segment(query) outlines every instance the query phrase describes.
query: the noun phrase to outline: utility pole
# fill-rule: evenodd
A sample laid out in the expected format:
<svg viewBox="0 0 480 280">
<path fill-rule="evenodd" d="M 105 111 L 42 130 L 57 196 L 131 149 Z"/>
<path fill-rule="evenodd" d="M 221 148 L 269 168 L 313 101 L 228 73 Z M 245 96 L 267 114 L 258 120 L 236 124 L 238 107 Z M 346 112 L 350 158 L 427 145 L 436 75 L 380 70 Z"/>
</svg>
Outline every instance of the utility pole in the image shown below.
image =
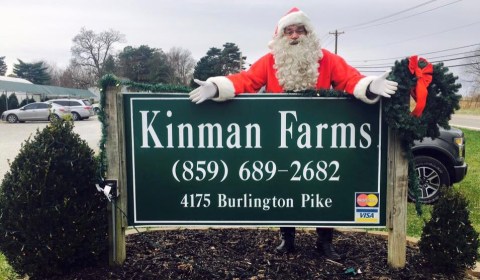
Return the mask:
<svg viewBox="0 0 480 280">
<path fill-rule="evenodd" d="M 335 35 L 335 49 L 334 53 L 337 54 L 337 47 L 338 41 L 338 37 L 340 34 L 344 34 L 344 32 L 338 32 L 338 30 L 335 30 L 335 32 L 329 32 L 329 34 L 331 34 Z"/>
</svg>

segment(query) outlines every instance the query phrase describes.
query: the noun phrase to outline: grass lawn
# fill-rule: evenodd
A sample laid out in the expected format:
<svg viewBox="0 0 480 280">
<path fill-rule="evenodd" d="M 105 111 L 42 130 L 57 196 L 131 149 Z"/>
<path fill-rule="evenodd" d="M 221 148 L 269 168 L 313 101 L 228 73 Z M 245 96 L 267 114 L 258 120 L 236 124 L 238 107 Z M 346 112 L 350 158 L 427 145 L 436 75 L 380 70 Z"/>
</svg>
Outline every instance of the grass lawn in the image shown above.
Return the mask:
<svg viewBox="0 0 480 280">
<path fill-rule="evenodd" d="M 9 279 L 17 279 L 16 277 L 17 275 L 16 274 L 11 267 L 7 262 L 5 257 L 1 252 L 0 254 L 0 279 L 4 280 Z"/>
<path fill-rule="evenodd" d="M 466 139 L 466 161 L 468 164 L 468 169 L 467 176 L 461 182 L 454 184 L 454 188 L 456 189 L 466 196 L 469 202 L 470 212 L 470 219 L 476 231 L 480 233 L 480 157 L 478 156 L 480 153 L 480 131 L 476 131 L 463 129 Z M 424 223 L 424 219 L 428 220 L 430 218 L 430 214 L 432 207 L 431 205 L 426 205 L 422 207 L 423 212 L 423 216 L 417 216 L 414 203 L 409 203 L 408 207 L 407 226 L 407 235 L 415 237 L 420 237 L 421 235 Z"/>
</svg>

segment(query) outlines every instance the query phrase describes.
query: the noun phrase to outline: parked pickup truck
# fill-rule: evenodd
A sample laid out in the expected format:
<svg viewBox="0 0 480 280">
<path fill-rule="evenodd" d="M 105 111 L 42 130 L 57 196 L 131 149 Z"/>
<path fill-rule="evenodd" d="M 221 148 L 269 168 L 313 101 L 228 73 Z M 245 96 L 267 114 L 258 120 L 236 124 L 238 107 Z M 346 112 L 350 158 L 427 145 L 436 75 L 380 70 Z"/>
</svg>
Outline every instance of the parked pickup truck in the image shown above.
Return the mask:
<svg viewBox="0 0 480 280">
<path fill-rule="evenodd" d="M 419 177 L 419 183 L 420 193 L 418 198 L 420 202 L 428 204 L 434 203 L 439 197 L 439 190 L 442 185 L 449 186 L 462 180 L 467 173 L 468 166 L 465 160 L 465 141 L 464 134 L 460 129 L 454 128 L 447 130 L 440 128 L 440 137 L 433 139 L 429 138 L 425 138 L 421 141 L 416 141 L 412 151 L 414 155 L 415 168 Z M 408 196 L 410 200 L 415 201 L 414 193 L 409 190 Z"/>
</svg>

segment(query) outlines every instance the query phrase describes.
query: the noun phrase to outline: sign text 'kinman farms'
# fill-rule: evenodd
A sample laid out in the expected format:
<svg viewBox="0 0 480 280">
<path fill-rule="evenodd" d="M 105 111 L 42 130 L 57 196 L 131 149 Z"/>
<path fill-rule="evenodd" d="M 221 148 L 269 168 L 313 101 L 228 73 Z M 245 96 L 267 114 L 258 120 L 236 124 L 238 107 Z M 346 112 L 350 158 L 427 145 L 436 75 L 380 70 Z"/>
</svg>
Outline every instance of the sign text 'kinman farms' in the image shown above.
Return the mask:
<svg viewBox="0 0 480 280">
<path fill-rule="evenodd" d="M 306 226 L 383 226 L 385 221 L 385 162 L 385 134 L 382 130 L 379 105 L 368 105 L 356 100 L 337 98 L 329 99 L 268 96 L 241 98 L 225 103 L 206 102 L 200 105 L 193 104 L 185 97 L 162 95 L 125 94 L 125 112 L 129 115 L 125 128 L 127 135 L 127 158 L 129 202 L 129 224 L 176 225 L 249 225 L 262 226 L 283 225 Z M 377 197 L 377 203 L 365 206 L 358 202 L 364 197 Z"/>
<path fill-rule="evenodd" d="M 217 123 L 203 123 L 196 125 L 189 123 L 174 123 L 175 119 L 174 114 L 171 110 L 167 110 L 163 116 L 160 111 L 139 111 L 141 117 L 142 143 L 141 148 L 197 148 L 238 149 L 242 148 L 249 149 L 261 149 L 261 126 L 257 123 L 249 123 L 242 127 L 237 123 L 231 123 L 224 125 Z M 371 129 L 371 123 L 363 123 L 357 128 L 353 123 L 336 123 L 332 124 L 320 123 L 316 124 L 298 123 L 297 111 L 278 111 L 280 130 L 280 136 L 278 148 L 289 148 L 289 142 L 293 140 L 299 149 L 312 148 L 323 149 L 325 145 L 329 148 L 369 148 L 372 142 L 370 133 Z M 332 138 L 326 139 L 323 135 L 326 130 Z"/>
</svg>

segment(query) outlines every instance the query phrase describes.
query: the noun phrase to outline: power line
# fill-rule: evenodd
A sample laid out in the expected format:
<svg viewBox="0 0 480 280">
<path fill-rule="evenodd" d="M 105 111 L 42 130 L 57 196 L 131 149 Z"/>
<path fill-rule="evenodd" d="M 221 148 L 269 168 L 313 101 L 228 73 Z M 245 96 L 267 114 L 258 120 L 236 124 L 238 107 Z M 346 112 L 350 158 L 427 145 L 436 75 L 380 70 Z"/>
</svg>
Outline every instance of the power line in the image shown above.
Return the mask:
<svg viewBox="0 0 480 280">
<path fill-rule="evenodd" d="M 438 56 L 434 57 L 428 57 L 428 59 L 433 59 L 437 58 L 446 57 L 457 55 L 462 55 L 471 53 L 475 53 L 478 51 L 476 50 L 472 51 L 464 52 L 460 53 L 456 53 L 447 55 Z"/>
<path fill-rule="evenodd" d="M 477 44 L 474 44 L 463 46 L 446 49 L 442 50 L 429 52 L 424 53 L 420 53 L 417 55 L 424 55 L 436 53 L 445 52 L 447 51 L 461 49 L 480 45 L 480 43 L 475 43 Z M 379 61 L 384 61 L 389 60 L 402 59 L 408 56 L 401 56 L 399 57 L 395 57 L 379 59 L 371 59 L 353 60 L 348 61 L 351 62 L 360 62 Z"/>
<path fill-rule="evenodd" d="M 451 68 L 466 66 L 475 65 L 480 65 L 480 62 L 475 62 L 471 63 L 460 64 L 452 65 L 444 65 L 444 67 Z M 382 73 L 391 68 L 393 66 L 390 66 L 390 67 L 377 70 L 363 70 L 359 72 L 366 73 Z"/>
<path fill-rule="evenodd" d="M 431 63 L 435 63 L 449 61 L 458 60 L 463 59 L 476 57 L 480 57 L 480 55 L 474 55 L 470 56 L 467 56 L 459 58 L 447 59 L 435 61 L 431 61 Z"/>
<path fill-rule="evenodd" d="M 354 30 L 357 29 L 367 28 L 372 26 L 362 27 L 359 27 L 359 25 L 360 26 L 375 22 L 403 13 L 434 2 L 439 0 L 432 0 L 426 2 L 407 9 L 392 14 L 387 16 L 376 19 L 366 22 L 341 28 L 342 29 L 348 29 L 350 28 Z M 337 29 L 335 32 L 330 32 L 322 36 L 322 40 L 321 41 L 329 35 L 331 34 L 335 35 L 335 53 L 337 53 L 338 43 L 338 36 L 339 34 L 343 34 L 345 32 L 338 33 Z M 423 13 L 443 7 L 464 0 L 457 0 L 456 2 L 450 3 L 447 4 L 433 9 L 422 12 Z M 331 40 L 330 40 L 326 42 L 325 41 L 324 47 L 328 46 L 331 42 Z M 395 21 L 402 20 L 400 19 L 396 20 L 393 21 Z M 378 26 L 376 25 L 372 25 L 374 26 Z M 360 28 L 354 28 L 358 27 Z"/>
<path fill-rule="evenodd" d="M 362 70 L 362 72 L 381 72 L 389 69 L 393 66 L 391 65 L 380 65 L 376 66 L 352 66 L 358 69 L 379 69 L 377 70 Z M 467 56 L 457 58 L 442 60 L 434 61 L 430 61 L 430 63 L 444 63 L 447 61 L 463 60 L 464 59 L 476 57 L 480 57 L 480 53 L 479 55 Z M 459 64 L 455 65 L 447 66 L 445 67 L 455 67 L 473 65 L 480 64 L 480 62 L 468 62 L 470 63 Z"/>
<path fill-rule="evenodd" d="M 445 65 L 445 67 L 453 68 L 456 67 L 464 66 L 475 65 L 479 65 L 480 63 L 480 62 L 476 62 L 472 63 L 461 64 L 455 65 Z"/>
<path fill-rule="evenodd" d="M 476 54 L 478 55 L 465 56 L 456 58 L 448 59 L 433 61 L 428 61 L 431 63 L 436 63 L 448 61 L 460 60 L 470 58 L 476 57 L 480 57 L 480 54 Z M 392 65 L 380 64 L 374 64 L 370 65 L 353 65 L 353 67 L 358 68 L 376 68 L 389 67 Z"/>
<path fill-rule="evenodd" d="M 323 44 L 322 42 L 322 47 L 326 48 L 326 47 L 330 45 L 334 40 L 333 36 L 331 37 L 329 37 Z"/>
<path fill-rule="evenodd" d="M 395 22 L 412 17 L 418 15 L 426 13 L 432 11 L 448 6 L 459 2 L 464 0 L 459 0 L 449 3 L 424 11 L 414 14 L 404 17 L 389 21 L 377 24 L 365 26 L 363 27 L 358 27 L 356 28 L 354 27 L 350 30 L 356 30 L 365 29 L 367 28 L 379 26 Z"/>
<path fill-rule="evenodd" d="M 368 47 L 371 48 L 376 48 L 388 46 L 397 44 L 404 43 L 410 41 L 418 40 L 419 39 L 423 39 L 427 37 L 430 37 L 435 35 L 442 34 L 452 31 L 460 29 L 474 25 L 480 23 L 480 21 L 477 21 L 472 23 L 455 27 L 450 29 L 444 30 L 438 32 L 422 35 L 408 39 L 403 40 L 395 42 L 388 43 L 386 44 L 380 45 L 373 47 Z"/>
<path fill-rule="evenodd" d="M 398 15 L 403 13 L 417 8 L 437 1 L 438 0 L 431 0 L 415 6 L 386 16 L 372 20 L 362 23 L 354 25 L 348 26 L 339 29 L 348 29 L 352 28 L 369 24 L 375 22 Z"/>
<path fill-rule="evenodd" d="M 430 52 L 419 54 L 422 55 L 437 53 L 451 50 L 452 50 L 464 48 L 475 46 L 476 46 L 480 45 L 480 43 L 476 43 L 478 44 L 474 44 L 460 47 L 453 48 L 437 51 Z"/>
<path fill-rule="evenodd" d="M 365 26 L 362 26 L 373 22 L 379 21 L 383 19 L 409 11 L 417 8 L 431 3 L 436 1 L 438 0 L 433 0 L 435 1 L 428 1 L 419 5 L 406 9 L 388 16 L 377 19 L 363 23 L 349 26 L 341 28 L 341 29 L 345 29 L 356 30 L 379 26 L 398 21 L 418 15 L 422 14 L 442 8 L 459 2 L 464 0 L 458 0 L 424 11 L 411 15 L 397 19 L 377 24 Z M 331 34 L 335 34 L 330 32 L 323 35 L 321 41 L 323 42 L 324 39 Z M 329 40 L 324 43 L 323 46 L 326 47 L 331 43 L 330 37 Z M 335 36 L 336 47 L 337 45 L 337 36 Z"/>
</svg>

